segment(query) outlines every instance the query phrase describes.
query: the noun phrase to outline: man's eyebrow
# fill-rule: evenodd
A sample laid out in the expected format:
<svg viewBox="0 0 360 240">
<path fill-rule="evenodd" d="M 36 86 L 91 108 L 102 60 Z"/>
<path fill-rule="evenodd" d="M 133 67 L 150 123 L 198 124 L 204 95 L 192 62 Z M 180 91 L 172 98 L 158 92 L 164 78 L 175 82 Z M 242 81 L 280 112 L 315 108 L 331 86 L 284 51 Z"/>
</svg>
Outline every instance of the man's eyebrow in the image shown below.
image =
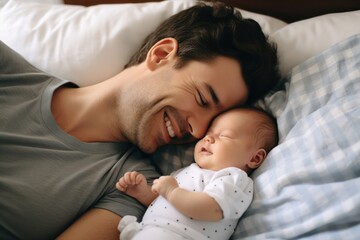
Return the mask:
<svg viewBox="0 0 360 240">
<path fill-rule="evenodd" d="M 218 97 L 216 93 L 212 87 L 213 86 L 211 86 L 208 84 L 206 84 L 206 87 L 208 91 L 211 96 L 212 99 L 216 106 L 219 106 L 220 104 L 219 98 Z"/>
</svg>

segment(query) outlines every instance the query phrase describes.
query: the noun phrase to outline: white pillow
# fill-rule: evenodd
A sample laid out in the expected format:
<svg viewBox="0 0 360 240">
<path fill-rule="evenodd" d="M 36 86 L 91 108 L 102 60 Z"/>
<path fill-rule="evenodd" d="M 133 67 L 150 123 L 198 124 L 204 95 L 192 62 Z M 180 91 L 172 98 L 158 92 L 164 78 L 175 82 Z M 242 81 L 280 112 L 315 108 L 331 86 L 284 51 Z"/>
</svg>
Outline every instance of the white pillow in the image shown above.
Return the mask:
<svg viewBox="0 0 360 240">
<path fill-rule="evenodd" d="M 277 31 L 270 36 L 273 41 L 277 42 L 278 46 L 280 66 L 280 71 L 283 76 L 295 66 L 301 63 L 307 59 L 323 51 L 336 43 L 341 41 L 350 36 L 360 33 L 360 10 L 348 12 L 338 13 L 324 15 L 304 20 L 292 23 Z"/>
<path fill-rule="evenodd" d="M 262 29 L 265 34 L 269 35 L 284 27 L 288 25 L 287 23 L 279 19 L 269 16 L 252 12 L 244 10 L 237 8 L 241 13 L 244 18 L 251 18 L 258 22 Z"/>
<path fill-rule="evenodd" d="M 88 7 L 69 5 L 52 5 L 33 2 L 17 1 L 10 0 L 0 11 L 0 39 L 5 43 L 25 57 L 30 63 L 47 72 L 66 79 L 72 80 L 80 85 L 90 85 L 113 76 L 121 70 L 133 51 L 140 45 L 143 38 L 165 18 L 178 11 L 189 6 L 193 3 L 189 1 L 173 2 L 167 2 L 156 4 L 146 4 L 100 5 Z"/>
<path fill-rule="evenodd" d="M 0 40 L 24 56 L 27 60 L 38 68 L 62 78 L 72 80 L 81 86 L 90 85 L 104 80 L 120 72 L 133 53 L 141 44 L 144 38 L 164 20 L 174 14 L 195 4 L 195 0 L 183 0 L 136 4 L 123 4 L 99 5 L 88 7 L 68 5 L 54 5 L 23 1 L 10 0 L 0 11 Z M 283 21 L 259 14 L 245 11 L 244 16 L 253 18 L 259 22 L 265 32 L 269 34 L 286 25 Z"/>
<path fill-rule="evenodd" d="M 34 2 L 48 3 L 55 4 L 64 4 L 64 1 L 62 0 L 31 0 Z M 4 6 L 9 0 L 0 0 L 0 8 Z"/>
</svg>

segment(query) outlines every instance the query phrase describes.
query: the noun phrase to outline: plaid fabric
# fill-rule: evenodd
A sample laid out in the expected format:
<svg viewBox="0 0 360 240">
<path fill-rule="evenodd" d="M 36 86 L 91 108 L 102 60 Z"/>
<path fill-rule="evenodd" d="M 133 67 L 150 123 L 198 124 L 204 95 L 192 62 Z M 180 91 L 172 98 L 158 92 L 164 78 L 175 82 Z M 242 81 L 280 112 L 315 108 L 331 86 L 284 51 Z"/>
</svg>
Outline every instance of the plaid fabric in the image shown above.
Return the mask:
<svg viewBox="0 0 360 240">
<path fill-rule="evenodd" d="M 289 74 L 285 83 L 285 89 L 278 91 L 265 99 L 262 105 L 277 117 L 280 135 L 280 144 L 271 151 L 263 165 L 254 172 L 255 190 L 254 199 L 250 207 L 241 219 L 232 239 L 335 239 L 360 239 L 360 76 L 360 34 L 351 37 L 337 44 L 320 54 L 311 58 L 294 68 Z"/>
</svg>

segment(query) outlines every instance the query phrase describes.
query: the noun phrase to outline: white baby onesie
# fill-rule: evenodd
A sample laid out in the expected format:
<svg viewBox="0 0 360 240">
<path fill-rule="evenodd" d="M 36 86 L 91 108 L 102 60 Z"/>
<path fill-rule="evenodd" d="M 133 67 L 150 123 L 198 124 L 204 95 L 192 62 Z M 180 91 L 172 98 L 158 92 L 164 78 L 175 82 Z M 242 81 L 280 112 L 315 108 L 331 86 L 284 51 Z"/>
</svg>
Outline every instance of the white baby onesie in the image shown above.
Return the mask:
<svg viewBox="0 0 360 240">
<path fill-rule="evenodd" d="M 251 203 L 253 195 L 253 183 L 252 179 L 248 177 L 247 173 L 235 167 L 231 167 L 216 171 L 199 168 L 197 164 L 194 163 L 171 174 L 178 180 L 179 187 L 192 191 L 204 192 L 214 198 L 222 209 L 224 218 L 218 222 L 199 221 L 183 215 L 178 211 L 164 198 L 160 196 L 149 206 L 140 224 L 136 222 L 136 218 L 124 217 L 118 226 L 121 233 L 121 240 L 132 239 L 144 239 L 140 236 L 146 236 L 146 239 L 192 239 L 196 240 L 203 239 L 214 239 L 218 240 L 225 239 L 229 239 L 233 232 L 239 219 Z M 173 238 L 166 238 L 169 236 Z"/>
</svg>

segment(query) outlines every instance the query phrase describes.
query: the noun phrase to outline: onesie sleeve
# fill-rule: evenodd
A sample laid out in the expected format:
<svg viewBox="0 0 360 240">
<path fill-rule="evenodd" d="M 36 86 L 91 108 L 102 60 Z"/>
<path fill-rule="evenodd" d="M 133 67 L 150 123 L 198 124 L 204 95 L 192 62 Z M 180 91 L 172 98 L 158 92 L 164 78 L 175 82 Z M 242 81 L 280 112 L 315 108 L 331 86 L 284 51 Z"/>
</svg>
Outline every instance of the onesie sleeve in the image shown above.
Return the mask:
<svg viewBox="0 0 360 240">
<path fill-rule="evenodd" d="M 253 196 L 253 183 L 252 179 L 248 177 L 247 173 L 239 169 L 235 168 L 226 168 L 215 173 L 208 185 L 205 187 L 204 192 L 213 197 L 220 206 L 223 212 L 224 219 L 239 219 L 243 214 L 249 206 L 252 200 Z"/>
</svg>

